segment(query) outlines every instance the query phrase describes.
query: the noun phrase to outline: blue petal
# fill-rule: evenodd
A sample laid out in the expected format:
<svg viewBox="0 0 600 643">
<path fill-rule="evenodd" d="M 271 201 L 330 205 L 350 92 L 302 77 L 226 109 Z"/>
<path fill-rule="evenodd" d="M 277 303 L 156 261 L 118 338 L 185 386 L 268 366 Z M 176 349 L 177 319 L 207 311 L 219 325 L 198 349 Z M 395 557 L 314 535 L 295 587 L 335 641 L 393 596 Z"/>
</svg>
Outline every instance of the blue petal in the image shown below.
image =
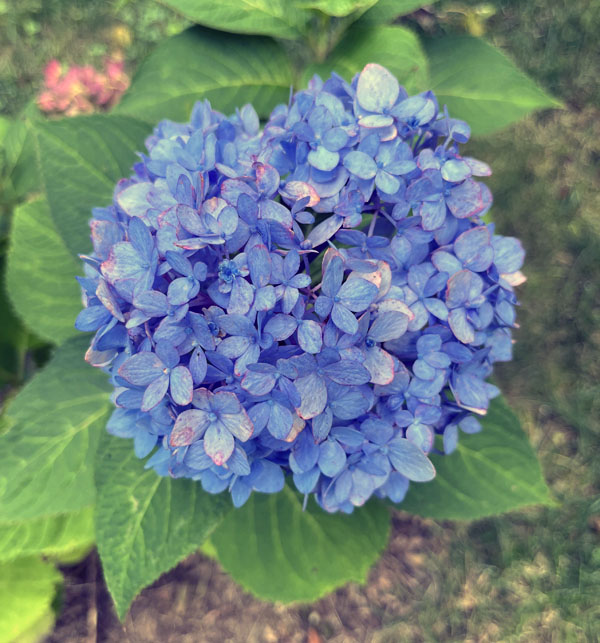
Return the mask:
<svg viewBox="0 0 600 643">
<path fill-rule="evenodd" d="M 315 149 L 310 151 L 308 155 L 308 162 L 314 167 L 322 171 L 330 171 L 336 168 L 339 162 L 339 153 L 336 151 L 329 151 L 324 145 L 320 145 Z"/>
<path fill-rule="evenodd" d="M 283 341 L 292 335 L 296 329 L 298 323 L 292 316 L 281 314 L 277 314 L 271 317 L 264 327 L 264 331 L 272 336 L 275 341 Z"/>
<path fill-rule="evenodd" d="M 348 308 L 338 303 L 335 303 L 332 308 L 331 317 L 337 328 L 350 335 L 354 335 L 358 330 L 358 322 L 354 314 L 348 310 Z"/>
<path fill-rule="evenodd" d="M 316 354 L 320 352 L 322 347 L 322 329 L 321 324 L 311 320 L 303 320 L 298 325 L 297 337 L 299 346 L 307 353 Z"/>
<path fill-rule="evenodd" d="M 203 440 L 198 440 L 189 446 L 183 461 L 186 466 L 199 471 L 209 468 L 213 463 L 212 461 L 206 453 L 204 449 L 204 444 Z"/>
<path fill-rule="evenodd" d="M 248 265 L 252 282 L 257 287 L 261 287 L 266 286 L 269 282 L 271 274 L 271 262 L 270 255 L 266 247 L 266 246 L 259 244 L 248 250 Z"/>
<path fill-rule="evenodd" d="M 333 478 L 342 471 L 346 463 L 346 454 L 344 450 L 337 441 L 328 439 L 320 444 L 319 449 L 318 465 L 322 473 L 327 476 Z"/>
<path fill-rule="evenodd" d="M 184 406 L 191 403 L 193 394 L 193 379 L 189 370 L 184 366 L 177 366 L 172 371 L 170 375 L 170 392 L 174 402 L 179 405 Z"/>
<path fill-rule="evenodd" d="M 110 320 L 112 316 L 110 312 L 104 306 L 101 305 L 97 306 L 91 306 L 82 310 L 77 317 L 74 327 L 81 331 L 96 331 Z"/>
<path fill-rule="evenodd" d="M 350 310 L 354 312 L 360 312 L 366 309 L 372 302 L 378 294 L 378 289 L 376 285 L 362 278 L 355 278 L 346 281 L 339 290 L 338 295 L 342 304 Z"/>
<path fill-rule="evenodd" d="M 141 459 L 146 457 L 155 448 L 157 441 L 157 436 L 142 430 L 138 430 L 135 435 L 134 440 L 134 452 L 136 456 Z"/>
<path fill-rule="evenodd" d="M 390 461 L 396 470 L 410 480 L 417 482 L 424 482 L 432 480 L 435 476 L 435 469 L 430 461 L 421 449 L 407 439 L 403 438 L 397 438 L 389 443 L 389 455 Z"/>
<path fill-rule="evenodd" d="M 163 374 L 151 382 L 146 389 L 142 400 L 141 409 L 143 411 L 149 411 L 161 402 L 165 395 L 169 385 L 169 375 Z"/>
<path fill-rule="evenodd" d="M 399 338 L 406 332 L 408 325 L 408 316 L 400 312 L 394 311 L 380 313 L 371 325 L 368 334 L 375 342 L 384 342 Z"/>
<path fill-rule="evenodd" d="M 392 107 L 398 98 L 400 90 L 398 82 L 394 76 L 386 69 L 380 65 L 375 63 L 370 63 L 365 66 L 358 79 L 356 92 L 358 102 L 363 109 L 372 112 L 381 112 L 383 109 Z"/>
<path fill-rule="evenodd" d="M 253 488 L 257 491 L 265 493 L 276 493 L 282 490 L 285 483 L 285 479 L 281 468 L 276 464 L 266 460 L 256 462 L 257 467 L 252 473 Z"/>
<path fill-rule="evenodd" d="M 331 364 L 324 369 L 324 373 L 332 380 L 337 383 L 346 386 L 365 384 L 370 380 L 370 376 L 369 372 L 363 365 L 356 361 L 348 359 L 343 359 L 338 362 Z"/>
<path fill-rule="evenodd" d="M 158 377 L 160 376 L 164 368 L 164 364 L 161 361 L 154 353 L 143 351 L 131 357 L 124 362 L 118 370 L 119 375 L 132 384 L 140 386 L 147 386 Z"/>
<path fill-rule="evenodd" d="M 296 487 L 301 493 L 306 494 L 311 493 L 314 489 L 320 477 L 320 471 L 318 467 L 314 467 L 308 471 L 301 473 L 294 473 L 293 476 L 294 483 Z"/>
<path fill-rule="evenodd" d="M 362 179 L 371 179 L 375 177 L 377 172 L 377 166 L 373 158 L 369 156 L 365 153 L 360 151 L 352 151 L 345 156 L 343 162 L 345 168 L 354 175 Z"/>
<path fill-rule="evenodd" d="M 298 378 L 295 382 L 296 387 L 301 397 L 302 403 L 298 410 L 298 414 L 304 419 L 310 419 L 322 413 L 325 408 L 327 401 L 327 390 L 323 379 L 315 373 L 310 373 L 309 375 Z"/>
<path fill-rule="evenodd" d="M 291 412 L 281 404 L 274 403 L 271 409 L 269 420 L 267 426 L 268 431 L 277 439 L 281 440 L 285 440 L 291 432 L 293 422 L 293 418 Z"/>
</svg>

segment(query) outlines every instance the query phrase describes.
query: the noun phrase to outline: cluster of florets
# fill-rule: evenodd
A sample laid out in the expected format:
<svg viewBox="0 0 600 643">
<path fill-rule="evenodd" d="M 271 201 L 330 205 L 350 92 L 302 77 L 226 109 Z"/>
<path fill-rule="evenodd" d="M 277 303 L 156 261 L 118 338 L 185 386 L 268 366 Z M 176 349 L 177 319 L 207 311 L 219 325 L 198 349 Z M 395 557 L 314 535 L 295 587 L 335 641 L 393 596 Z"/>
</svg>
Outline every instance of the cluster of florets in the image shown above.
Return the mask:
<svg viewBox="0 0 600 643">
<path fill-rule="evenodd" d="M 475 414 L 484 414 L 497 389 L 486 381 L 495 362 L 511 360 L 511 328 L 515 326 L 515 286 L 521 281 L 522 247 L 516 239 L 495 235 L 493 227 L 482 219 L 493 201 L 487 187 L 473 178 L 491 173 L 485 163 L 459 155 L 458 146 L 469 138 L 469 126 L 441 112 L 431 91 L 410 97 L 386 69 L 371 63 L 349 84 L 334 74 L 325 84 L 317 78 L 273 112 L 261 133 L 257 113 L 248 105 L 228 119 L 205 103 L 196 103 L 189 123 L 160 122 L 131 178 L 118 182 L 111 207 L 96 209 L 91 225 L 94 255 L 85 258 L 87 274 L 81 281 L 87 304 L 75 324 L 80 330 L 96 332 L 86 358 L 111 372 L 116 407 L 107 429 L 117 436 L 133 438 L 135 453 L 160 474 L 195 479 L 211 494 L 228 489 L 236 506 L 243 505 L 253 491 L 278 492 L 289 473 L 297 489 L 329 511 L 351 511 L 374 494 L 401 502 L 411 481 L 426 482 L 436 475 L 428 454 L 453 452 L 460 430 L 470 434 L 481 429 Z"/>
<path fill-rule="evenodd" d="M 57 60 L 53 59 L 47 65 L 44 71 L 44 87 L 37 99 L 38 106 L 44 112 L 69 116 L 91 113 L 99 109 L 108 109 L 116 104 L 129 85 L 129 78 L 124 69 L 124 61 L 117 57 L 105 59 L 104 71 L 98 71 L 89 65 L 83 66 L 74 65 L 65 69 Z"/>
</svg>

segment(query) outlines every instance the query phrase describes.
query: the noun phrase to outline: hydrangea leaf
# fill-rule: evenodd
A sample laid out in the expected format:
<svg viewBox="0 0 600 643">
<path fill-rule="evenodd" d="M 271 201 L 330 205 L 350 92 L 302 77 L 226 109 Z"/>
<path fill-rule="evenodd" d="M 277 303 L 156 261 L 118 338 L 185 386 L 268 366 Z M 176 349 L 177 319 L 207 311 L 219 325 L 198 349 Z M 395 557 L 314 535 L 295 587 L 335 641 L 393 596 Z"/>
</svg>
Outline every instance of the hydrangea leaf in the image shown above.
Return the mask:
<svg viewBox="0 0 600 643">
<path fill-rule="evenodd" d="M 417 0 L 379 0 L 376 4 L 367 11 L 361 18 L 360 26 L 383 24 L 391 22 L 397 17 L 408 14 L 426 5 L 428 6 L 434 4 L 435 0 L 431 1 Z"/>
<path fill-rule="evenodd" d="M 313 9 L 318 10 L 328 15 L 336 17 L 344 17 L 354 12 L 363 12 L 369 9 L 376 4 L 378 0 L 296 0 L 296 5 L 306 9 Z"/>
<path fill-rule="evenodd" d="M 70 553 L 75 550 L 91 546 L 94 541 L 94 507 L 87 507 L 82 510 L 70 513 L 22 521 L 15 523 L 0 523 L 0 561 L 11 560 L 20 557 L 41 554 L 48 556 L 61 557 Z"/>
<path fill-rule="evenodd" d="M 57 589 L 62 579 L 61 575 L 52 564 L 44 561 L 37 557 L 25 557 L 13 561 L 0 563 L 0 643 L 12 643 L 19 640 L 39 640 L 52 628 L 54 621 L 52 605 Z M 38 638 L 23 639 L 19 638 L 37 632 Z"/>
<path fill-rule="evenodd" d="M 103 434 L 98 451 L 96 480 L 97 488 L 96 539 L 105 578 L 121 620 L 125 615 L 131 602 L 140 591 L 199 547 L 212 532 L 231 508 L 231 501 L 224 495 L 213 496 L 206 493 L 196 481 L 157 476 L 153 470 L 144 470 L 143 462 L 136 458 L 130 441 Z"/>
<path fill-rule="evenodd" d="M 276 104 L 287 101 L 293 78 L 288 56 L 276 42 L 268 38 L 255 36 L 234 36 L 196 27 L 166 40 L 141 64 L 128 91 L 115 111 L 132 115 L 153 123 L 165 118 L 182 121 L 188 119 L 194 103 L 198 100 L 208 99 L 214 108 L 229 114 L 246 103 L 252 103 L 259 116 L 267 116 Z"/>
<path fill-rule="evenodd" d="M 286 486 L 281 493 L 273 494 L 253 494 L 246 504 L 228 515 L 211 538 L 221 564 L 243 587 L 262 599 L 284 602 L 313 601 L 349 581 L 364 582 L 369 569 L 386 545 L 389 531 L 389 515 L 382 503 L 372 500 L 363 507 L 355 509 L 351 515 L 329 514 L 317 506 L 312 497 L 306 510 L 302 510 L 302 496 Z"/>
<path fill-rule="evenodd" d="M 109 403 L 107 378 L 105 374 L 90 367 L 83 359 L 89 337 L 83 336 L 69 340 L 59 348 L 50 363 L 30 381 L 10 403 L 3 414 L 3 428 L 9 429 L 0 436 L 0 451 L 2 455 L 2 468 L 0 472 L 0 522 L 16 521 L 78 510 L 94 502 L 93 464 L 99 431 L 105 424 Z"/>
<path fill-rule="evenodd" d="M 333 70 L 349 81 L 369 63 L 378 63 L 386 67 L 410 93 L 421 91 L 427 88 L 428 80 L 428 66 L 424 52 L 418 39 L 412 31 L 400 26 L 378 26 L 370 28 L 360 28 L 356 26 L 349 31 L 329 55 L 326 62 L 312 64 L 305 70 L 303 78 L 304 84 L 316 73 L 326 79 Z"/>
<path fill-rule="evenodd" d="M 483 431 L 472 435 L 461 435 L 457 450 L 450 455 L 442 456 L 430 455 L 438 474 L 434 480 L 425 484 L 411 484 L 405 499 L 397 508 L 422 516 L 438 519 L 470 520 L 497 514 L 535 504 L 554 504 L 543 478 L 538 460 L 517 417 L 502 398 L 497 398 L 491 402 L 487 415 L 479 419 Z"/>
<path fill-rule="evenodd" d="M 201 2 L 194 0 L 161 0 L 162 4 L 166 5 L 192 21 L 211 28 L 227 32 L 249 34 L 268 35 L 288 39 L 295 39 L 300 37 L 311 14 L 294 5 L 302 2 L 295 3 L 288 0 L 254 0 L 250 3 L 246 0 L 223 0 L 217 3 Z"/>
<path fill-rule="evenodd" d="M 561 103 L 547 94 L 514 65 L 512 61 L 497 48 L 481 39 L 469 36 L 449 36 L 444 38 L 427 40 L 425 46 L 430 65 L 431 89 L 435 92 L 440 105 L 446 104 L 453 117 L 467 120 L 474 135 L 486 134 L 505 127 L 537 109 L 560 107 Z"/>
<path fill-rule="evenodd" d="M 35 159 L 35 151 L 31 134 L 24 120 L 15 120 L 3 118 L 0 122 L 0 144 L 4 157 L 3 200 L 7 201 L 24 197 L 28 193 L 39 189 L 38 174 Z"/>
<path fill-rule="evenodd" d="M 41 172 L 53 220 L 68 249 L 75 255 L 91 250 L 89 223 L 92 207 L 110 205 L 115 184 L 121 177 L 129 175 L 132 165 L 137 159 L 135 152 L 143 149 L 144 138 L 151 132 L 148 125 L 134 118 L 123 116 L 94 115 L 52 121 L 36 122 L 33 126 Z"/>
<path fill-rule="evenodd" d="M 75 279 L 75 275 L 83 273 L 80 263 L 73 257 L 66 247 L 56 228 L 45 199 L 40 198 L 15 208 L 8 254 L 6 280 L 10 299 L 16 311 L 30 329 L 43 339 L 57 344 L 78 333 L 74 326 L 74 321 L 81 308 L 80 289 Z"/>
</svg>

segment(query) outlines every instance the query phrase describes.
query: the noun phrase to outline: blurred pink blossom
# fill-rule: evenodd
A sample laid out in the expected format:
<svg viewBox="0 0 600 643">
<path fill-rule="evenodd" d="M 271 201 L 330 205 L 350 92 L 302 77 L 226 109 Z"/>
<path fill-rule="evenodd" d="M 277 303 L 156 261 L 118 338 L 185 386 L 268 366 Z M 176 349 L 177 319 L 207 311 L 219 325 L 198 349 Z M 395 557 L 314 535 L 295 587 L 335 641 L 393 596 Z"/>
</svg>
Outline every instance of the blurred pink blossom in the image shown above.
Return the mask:
<svg viewBox="0 0 600 643">
<path fill-rule="evenodd" d="M 129 77 L 124 70 L 124 64 L 122 60 L 117 58 L 109 58 L 104 62 L 104 71 L 98 71 L 89 65 L 83 66 L 74 65 L 65 69 L 55 58 L 46 65 L 44 72 L 44 87 L 37 99 L 38 105 L 42 111 L 49 113 L 70 116 L 89 113 L 99 110 L 106 110 L 115 105 L 129 85 Z"/>
</svg>

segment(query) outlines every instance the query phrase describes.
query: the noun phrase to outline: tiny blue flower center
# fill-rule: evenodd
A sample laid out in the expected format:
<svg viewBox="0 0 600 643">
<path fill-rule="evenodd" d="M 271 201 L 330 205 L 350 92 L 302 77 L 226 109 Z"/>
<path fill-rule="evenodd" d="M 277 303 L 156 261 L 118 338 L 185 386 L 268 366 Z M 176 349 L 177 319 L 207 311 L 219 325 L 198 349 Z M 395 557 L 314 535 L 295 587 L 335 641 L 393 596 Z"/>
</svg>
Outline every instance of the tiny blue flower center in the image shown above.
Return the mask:
<svg viewBox="0 0 600 643">
<path fill-rule="evenodd" d="M 228 260 L 224 260 L 219 264 L 218 273 L 220 279 L 227 283 L 232 283 L 235 277 L 239 276 L 240 272 L 235 262 Z"/>
<path fill-rule="evenodd" d="M 333 301 L 336 303 L 340 302 L 341 299 L 340 299 L 339 295 L 335 295 L 337 296 L 334 296 Z"/>
<path fill-rule="evenodd" d="M 208 327 L 210 331 L 213 336 L 217 336 L 219 332 L 218 326 L 213 322 L 208 322 Z"/>
<path fill-rule="evenodd" d="M 365 345 L 369 348 L 371 348 L 375 346 L 375 342 L 371 337 L 367 337 L 365 341 Z"/>
<path fill-rule="evenodd" d="M 216 414 L 213 412 L 209 412 L 208 414 L 208 418 L 210 422 L 214 422 L 218 419 Z"/>
</svg>

